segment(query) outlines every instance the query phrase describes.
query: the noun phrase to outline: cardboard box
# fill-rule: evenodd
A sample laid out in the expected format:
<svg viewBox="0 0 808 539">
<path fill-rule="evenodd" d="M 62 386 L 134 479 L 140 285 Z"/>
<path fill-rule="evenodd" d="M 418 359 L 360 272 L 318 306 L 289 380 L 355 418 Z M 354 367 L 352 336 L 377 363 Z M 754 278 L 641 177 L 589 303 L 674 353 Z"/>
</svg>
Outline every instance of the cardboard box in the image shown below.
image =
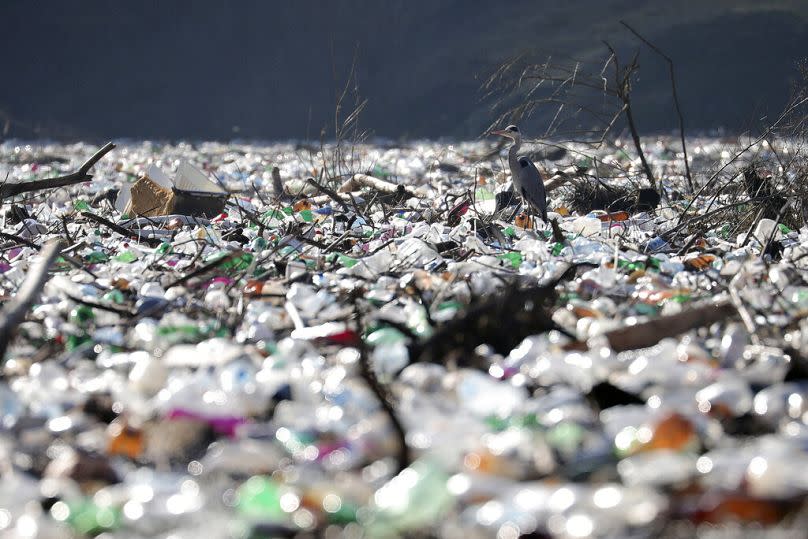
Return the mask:
<svg viewBox="0 0 808 539">
<path fill-rule="evenodd" d="M 217 184 L 209 180 L 205 174 L 186 162 L 181 162 L 175 178 L 171 180 L 158 166 L 151 165 L 142 176 L 131 186 L 129 199 L 124 206 L 123 213 L 133 217 L 138 216 L 148 217 L 175 214 L 211 217 L 223 212 L 228 193 Z"/>
</svg>

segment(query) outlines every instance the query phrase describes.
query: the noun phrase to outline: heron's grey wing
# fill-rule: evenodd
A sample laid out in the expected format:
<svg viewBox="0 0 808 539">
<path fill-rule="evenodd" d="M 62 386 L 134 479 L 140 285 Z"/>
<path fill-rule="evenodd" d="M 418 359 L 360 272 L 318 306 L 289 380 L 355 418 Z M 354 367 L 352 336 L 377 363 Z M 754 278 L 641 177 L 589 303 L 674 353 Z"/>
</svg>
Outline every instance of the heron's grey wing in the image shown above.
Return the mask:
<svg viewBox="0 0 808 539">
<path fill-rule="evenodd" d="M 536 210 L 540 213 L 542 219 L 546 221 L 547 204 L 546 199 L 546 191 L 543 179 L 541 174 L 533 162 L 528 157 L 520 157 L 518 161 L 520 166 L 519 177 L 519 187 L 520 193 L 527 202 Z"/>
</svg>

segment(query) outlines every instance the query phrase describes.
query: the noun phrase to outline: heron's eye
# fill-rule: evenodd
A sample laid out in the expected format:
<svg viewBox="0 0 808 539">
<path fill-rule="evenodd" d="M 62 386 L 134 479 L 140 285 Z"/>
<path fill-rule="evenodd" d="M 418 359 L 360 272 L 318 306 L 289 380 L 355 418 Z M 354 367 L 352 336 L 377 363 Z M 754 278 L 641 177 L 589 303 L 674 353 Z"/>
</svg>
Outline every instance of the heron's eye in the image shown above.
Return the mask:
<svg viewBox="0 0 808 539">
<path fill-rule="evenodd" d="M 508 130 L 514 132 L 518 132 L 518 128 L 515 126 L 510 126 L 509 125 Z"/>
</svg>

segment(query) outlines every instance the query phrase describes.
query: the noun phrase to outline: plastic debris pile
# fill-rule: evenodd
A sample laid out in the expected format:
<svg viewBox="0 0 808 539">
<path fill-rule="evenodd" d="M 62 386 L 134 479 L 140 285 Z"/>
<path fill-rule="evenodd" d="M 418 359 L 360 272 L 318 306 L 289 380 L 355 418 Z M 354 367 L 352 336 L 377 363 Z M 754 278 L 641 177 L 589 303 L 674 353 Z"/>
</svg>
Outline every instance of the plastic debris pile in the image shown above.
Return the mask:
<svg viewBox="0 0 808 539">
<path fill-rule="evenodd" d="M 64 241 L 41 292 L 4 353 L 0 385 L 0 529 L 5 537 L 408 537 L 714 537 L 720 532 L 752 535 L 802 529 L 808 483 L 808 282 L 808 230 L 730 189 L 694 199 L 685 187 L 675 140 L 661 139 L 648 154 L 662 181 L 657 201 L 578 212 L 593 181 L 634 197 L 643 181 L 638 161 L 620 147 L 537 154 L 550 176 L 564 183 L 550 194 L 552 227 L 508 204 L 506 164 L 489 142 L 361 146 L 337 153 L 332 147 L 138 143 L 120 145 L 93 167 L 91 182 L 5 199 L 0 230 L 0 293 L 7 308 L 50 239 Z M 74 171 L 96 149 L 87 145 L 5 145 L 0 146 L 0 171 L 9 183 L 36 181 Z M 694 171 L 718 170 L 738 147 L 725 140 L 691 140 Z M 737 184 L 754 172 L 742 157 L 720 177 Z M 770 187 L 796 180 L 795 171 L 774 171 Z"/>
</svg>

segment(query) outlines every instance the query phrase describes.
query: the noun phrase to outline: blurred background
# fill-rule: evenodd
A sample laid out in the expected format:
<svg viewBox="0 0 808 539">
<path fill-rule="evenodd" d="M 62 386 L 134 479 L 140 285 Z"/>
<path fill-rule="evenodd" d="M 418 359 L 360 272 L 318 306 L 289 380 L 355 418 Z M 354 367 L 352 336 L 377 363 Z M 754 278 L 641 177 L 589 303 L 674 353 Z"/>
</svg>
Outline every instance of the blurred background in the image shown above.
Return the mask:
<svg viewBox="0 0 808 539">
<path fill-rule="evenodd" d="M 516 56 L 540 62 L 548 58 L 579 61 L 593 66 L 605 59 L 605 39 L 628 57 L 637 49 L 641 53 L 632 98 L 641 133 L 671 132 L 677 126 L 666 64 L 618 23 L 622 18 L 674 60 L 685 126 L 693 134 L 721 128 L 730 133 L 744 130 L 781 111 L 799 77 L 797 62 L 808 54 L 808 1 L 734 0 L 643 2 L 632 0 L 525 1 L 430 0 L 340 1 L 179 1 L 83 2 L 4 0 L 0 5 L 0 48 L 3 52 L 0 92 L 0 138 L 100 139 L 114 137 L 170 139 L 317 139 L 334 137 L 335 104 L 350 78 L 342 116 L 357 102 L 367 99 L 359 124 L 377 136 L 394 139 L 478 137 L 497 115 L 490 109 L 495 96 L 480 89 L 500 64 Z M 526 122 L 525 130 L 539 132 L 553 111 L 539 111 Z"/>
</svg>

